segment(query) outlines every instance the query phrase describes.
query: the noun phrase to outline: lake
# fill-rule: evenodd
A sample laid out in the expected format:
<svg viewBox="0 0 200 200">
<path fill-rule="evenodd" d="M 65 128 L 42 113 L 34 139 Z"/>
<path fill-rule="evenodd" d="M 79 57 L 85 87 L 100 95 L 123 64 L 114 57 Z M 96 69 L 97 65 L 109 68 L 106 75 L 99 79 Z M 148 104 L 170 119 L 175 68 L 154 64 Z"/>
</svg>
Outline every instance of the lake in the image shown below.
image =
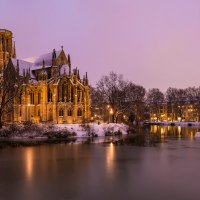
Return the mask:
<svg viewBox="0 0 200 200">
<path fill-rule="evenodd" d="M 193 200 L 200 199 L 200 192 L 199 188 L 200 178 L 200 141 L 193 136 L 200 128 L 187 127 L 183 128 L 179 127 L 152 126 L 141 129 L 138 136 L 132 136 L 120 138 L 107 137 L 106 140 L 99 138 L 92 140 L 80 140 L 76 142 L 53 144 L 45 144 L 37 146 L 23 147 L 8 147 L 0 149 L 0 199 L 4 200 L 11 199 L 17 200 L 68 199 L 96 199 L 94 200 L 110 199 L 163 200 Z"/>
</svg>

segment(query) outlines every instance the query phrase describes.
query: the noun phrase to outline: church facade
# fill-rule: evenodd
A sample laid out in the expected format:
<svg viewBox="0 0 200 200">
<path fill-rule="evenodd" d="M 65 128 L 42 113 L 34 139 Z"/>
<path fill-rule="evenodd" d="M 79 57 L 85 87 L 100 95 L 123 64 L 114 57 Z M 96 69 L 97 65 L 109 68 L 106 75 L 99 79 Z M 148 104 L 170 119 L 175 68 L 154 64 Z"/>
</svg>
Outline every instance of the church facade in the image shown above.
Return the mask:
<svg viewBox="0 0 200 200">
<path fill-rule="evenodd" d="M 59 51 L 54 50 L 50 53 L 24 60 L 16 59 L 16 52 L 15 45 L 12 40 L 12 32 L 0 28 L 0 68 L 1 72 L 7 65 L 12 65 L 21 78 L 23 82 L 18 92 L 19 93 L 14 100 L 14 109 L 11 116 L 4 116 L 2 120 L 6 121 L 21 122 L 31 121 L 35 123 L 44 122 L 49 122 L 62 124 L 63 123 L 82 123 L 90 120 L 90 92 L 87 73 L 81 78 L 78 68 L 72 69 L 70 56 L 66 54 L 62 47 Z"/>
</svg>

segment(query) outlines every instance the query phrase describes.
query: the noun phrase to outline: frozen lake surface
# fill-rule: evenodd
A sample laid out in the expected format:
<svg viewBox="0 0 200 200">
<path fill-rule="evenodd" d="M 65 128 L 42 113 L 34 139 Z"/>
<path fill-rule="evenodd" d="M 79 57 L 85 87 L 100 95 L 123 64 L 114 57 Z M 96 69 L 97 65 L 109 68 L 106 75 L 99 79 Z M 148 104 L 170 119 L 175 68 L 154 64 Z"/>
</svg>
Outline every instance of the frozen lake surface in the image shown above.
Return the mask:
<svg viewBox="0 0 200 200">
<path fill-rule="evenodd" d="M 200 199 L 200 192 L 199 188 L 200 178 L 200 139 L 195 139 L 195 133 L 199 130 L 196 128 L 164 127 L 154 126 L 149 129 L 141 130 L 141 134 L 144 133 L 144 137 L 137 139 L 122 139 L 122 142 L 117 145 L 111 143 L 112 139 L 108 138 L 106 143 L 102 143 L 98 138 L 93 142 L 53 144 L 48 144 L 30 147 L 8 147 L 0 149 L 0 199 L 7 200 L 13 200 L 58 199 L 100 199 L 126 199 L 147 200 L 151 199 L 156 200 L 177 200 Z"/>
</svg>

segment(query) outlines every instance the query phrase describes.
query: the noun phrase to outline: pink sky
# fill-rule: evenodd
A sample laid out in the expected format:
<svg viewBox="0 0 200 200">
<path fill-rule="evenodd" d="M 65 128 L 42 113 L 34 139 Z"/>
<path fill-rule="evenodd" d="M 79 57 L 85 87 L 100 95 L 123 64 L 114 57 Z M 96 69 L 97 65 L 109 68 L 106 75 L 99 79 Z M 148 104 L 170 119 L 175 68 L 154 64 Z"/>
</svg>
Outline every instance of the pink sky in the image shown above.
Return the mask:
<svg viewBox="0 0 200 200">
<path fill-rule="evenodd" d="M 200 86 L 200 0 L 16 0 L 0 0 L 0 28 L 7 28 L 13 32 L 16 43 L 18 58 L 24 58 L 38 55 L 49 52 L 54 48 L 59 49 L 62 44 L 66 52 L 71 54 L 73 66 L 80 68 L 81 73 L 88 71 L 90 82 L 94 85 L 102 75 L 108 74 L 111 70 L 124 75 L 124 78 L 130 80 L 147 88 L 157 87 L 164 91 L 170 86 L 184 88 L 188 86 Z"/>
</svg>

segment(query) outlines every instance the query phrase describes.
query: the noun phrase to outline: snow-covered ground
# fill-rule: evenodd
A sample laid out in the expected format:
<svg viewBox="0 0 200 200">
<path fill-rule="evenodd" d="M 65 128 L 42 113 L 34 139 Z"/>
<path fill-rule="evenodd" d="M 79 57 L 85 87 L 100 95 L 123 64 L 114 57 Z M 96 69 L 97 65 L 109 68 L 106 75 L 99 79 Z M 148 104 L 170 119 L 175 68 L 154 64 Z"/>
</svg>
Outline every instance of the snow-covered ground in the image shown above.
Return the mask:
<svg viewBox="0 0 200 200">
<path fill-rule="evenodd" d="M 107 132 L 109 132 L 112 134 L 119 131 L 120 132 L 124 135 L 125 134 L 127 134 L 128 126 L 122 123 L 121 124 L 111 123 L 103 123 L 99 124 L 93 123 L 88 123 L 89 127 L 88 128 L 86 124 L 85 126 L 78 124 L 58 124 L 54 125 L 55 130 L 57 130 L 61 131 L 66 130 L 70 132 L 71 133 L 76 133 L 76 136 L 79 137 L 84 137 L 88 136 L 88 132 L 92 133 L 98 136 L 105 136 L 106 131 Z"/>
<path fill-rule="evenodd" d="M 11 138 L 15 139 L 26 138 L 35 138 L 40 139 L 49 138 L 53 139 L 54 138 L 59 138 L 76 137 L 78 138 L 83 137 L 98 136 L 98 137 L 105 136 L 105 134 L 115 135 L 116 134 L 123 134 L 121 135 L 127 134 L 128 126 L 122 123 L 120 124 L 112 123 L 106 124 L 108 123 L 95 124 L 97 123 L 90 123 L 88 124 L 53 124 L 33 124 L 29 126 L 28 127 L 21 124 L 19 125 L 14 125 L 14 129 L 11 125 L 11 127 L 4 127 L 0 131 L 0 138 Z"/>
</svg>

